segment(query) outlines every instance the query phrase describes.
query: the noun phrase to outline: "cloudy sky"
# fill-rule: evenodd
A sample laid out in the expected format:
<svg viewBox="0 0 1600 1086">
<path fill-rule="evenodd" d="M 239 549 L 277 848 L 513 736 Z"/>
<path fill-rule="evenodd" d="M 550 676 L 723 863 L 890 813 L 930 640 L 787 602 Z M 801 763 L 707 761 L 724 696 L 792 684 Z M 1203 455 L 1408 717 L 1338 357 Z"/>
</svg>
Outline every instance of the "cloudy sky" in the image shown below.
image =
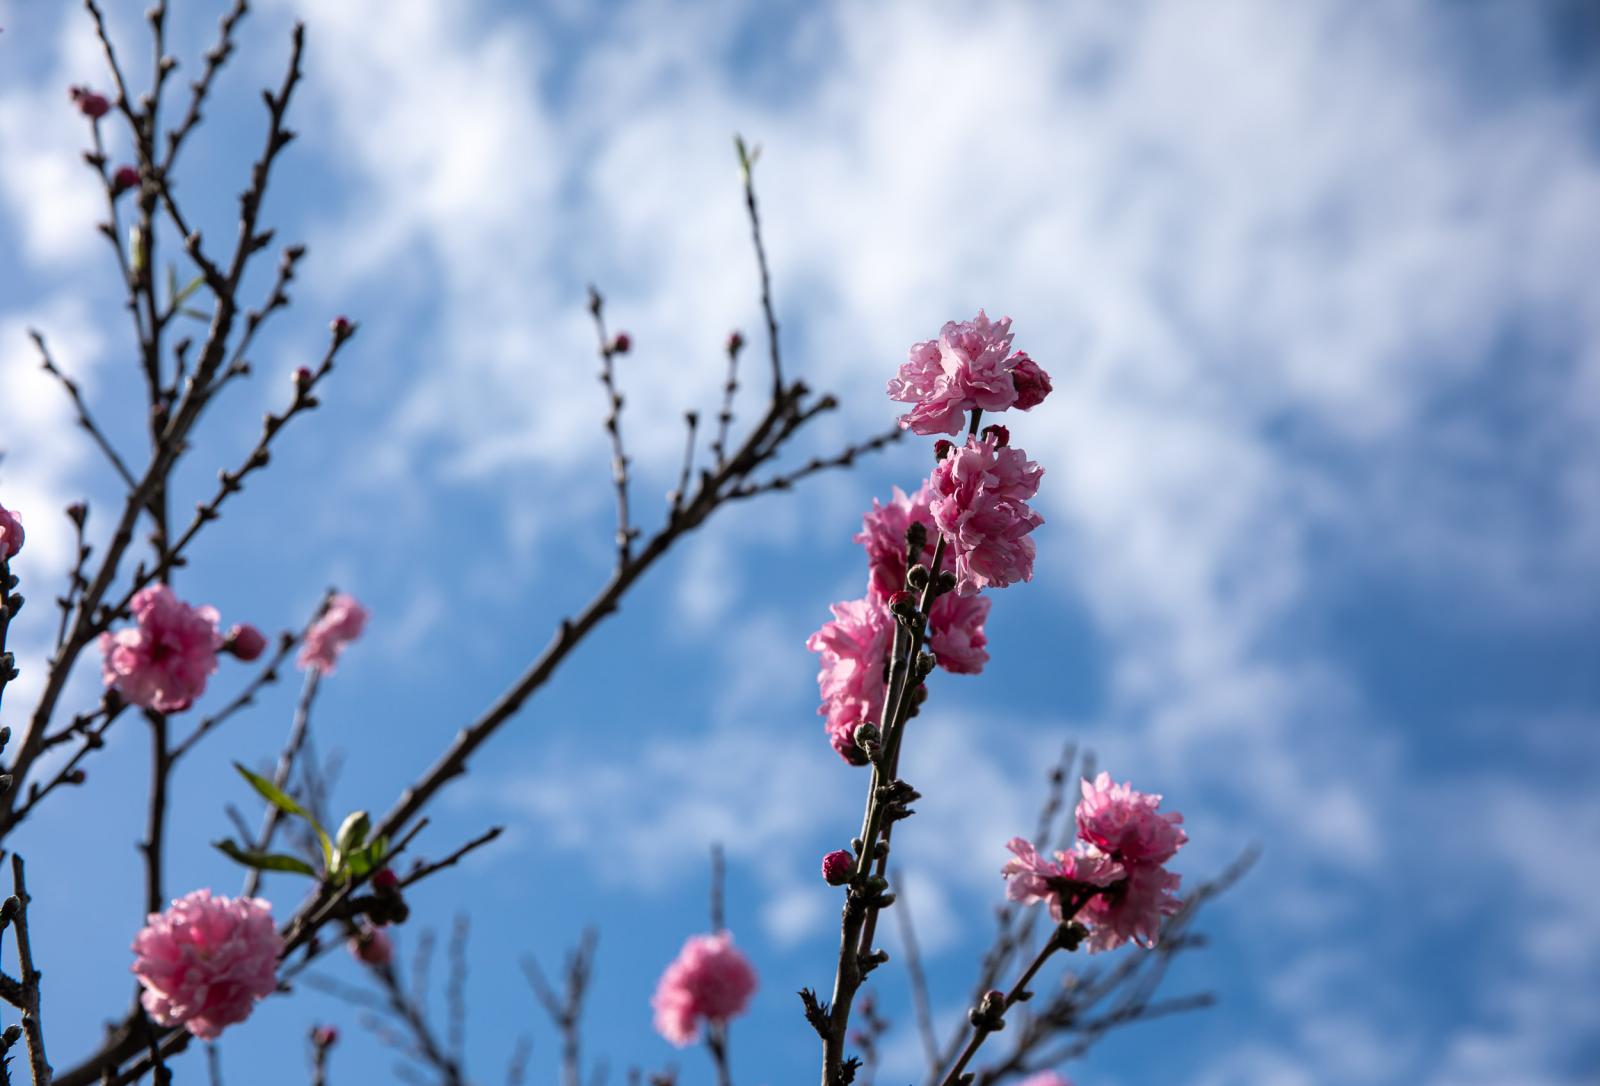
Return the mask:
<svg viewBox="0 0 1600 1086">
<path fill-rule="evenodd" d="M 1583 0 L 1518 3 L 606 4 L 264 0 L 178 184 L 208 235 L 224 237 L 293 18 L 310 26 L 300 134 L 268 202 L 270 219 L 311 248 L 294 309 L 259 346 L 255 379 L 220 408 L 181 482 L 199 497 L 215 468 L 236 461 L 339 311 L 363 324 L 319 411 L 200 547 L 180 593 L 268 629 L 296 625 L 330 582 L 369 602 L 375 621 L 319 702 L 319 741 L 345 753 L 338 805 L 382 809 L 608 574 L 611 495 L 583 286 L 596 281 L 637 346 L 622 364 L 640 508 L 652 516 L 676 469 L 682 410 L 715 402 L 723 336 L 760 318 L 730 134 L 761 144 L 758 171 L 790 368 L 844 401 L 805 453 L 883 428 L 894 414 L 881 389 L 910 344 L 981 308 L 1013 316 L 1018 344 L 1051 370 L 1057 392 L 1012 432 L 1045 469 L 1037 578 L 995 598 L 988 672 L 938 680 L 905 769 L 927 797 L 895 846 L 927 951 L 940 1021 L 955 1022 L 989 923 L 1004 839 L 1029 828 L 1052 753 L 1072 739 L 1188 817 L 1185 880 L 1200 881 L 1252 844 L 1265 858 L 1205 921 L 1212 943 L 1174 977 L 1171 993 L 1214 990 L 1217 1009 L 1118 1033 L 1070 1071 L 1080 1084 L 1579 1084 L 1600 1076 L 1600 798 L 1600 287 L 1600 19 Z M 865 580 L 851 536 L 871 498 L 918 483 L 928 452 L 919 444 L 726 515 L 667 562 L 447 796 L 424 843 L 439 852 L 493 821 L 510 828 L 496 848 L 417 895 L 417 927 L 471 914 L 469 1061 L 479 1081 L 499 1081 L 518 1034 L 530 1034 L 541 1074 L 556 1050 L 513 961 L 524 950 L 553 962 L 590 922 L 602 931 L 589 1044 L 614 1070 L 676 1058 L 649 1026 L 650 987 L 685 935 L 704 928 L 708 844 L 728 848 L 731 926 L 762 967 L 763 991 L 733 1040 L 739 1082 L 802 1082 L 815 1057 L 792 990 L 830 984 L 837 898 L 814 877 L 816 858 L 855 832 L 864 784 L 823 742 L 806 635 Z M 68 85 L 106 82 L 86 20 L 72 7 L 0 1 L 0 501 L 28 517 L 21 683 L 4 701 L 14 727 L 40 674 L 48 608 L 69 548 L 61 505 L 87 494 L 109 513 L 113 482 L 37 365 L 23 329 L 39 325 L 127 449 L 136 448 L 138 383 Z M 66 1065 L 125 1004 L 126 944 L 136 928 L 144 743 L 132 729 L 89 767 L 92 787 L 27 826 L 54 1062 Z M 294 691 L 280 688 L 184 768 L 170 846 L 173 888 L 234 886 L 237 875 L 207 847 L 239 793 L 226 762 L 267 758 L 283 735 Z M 304 991 L 229 1033 L 222 1055 L 229 1084 L 296 1081 L 311 1021 L 346 1023 L 333 1081 L 375 1081 L 392 1062 L 339 1002 Z M 886 1083 L 921 1076 L 904 975 L 892 964 L 880 984 L 892 1031 Z M 175 44 L 192 67 L 220 7 L 175 0 Z M 129 56 L 146 55 L 132 7 L 112 20 Z M 702 1053 L 678 1056 L 688 1083 L 709 1079 Z"/>
</svg>

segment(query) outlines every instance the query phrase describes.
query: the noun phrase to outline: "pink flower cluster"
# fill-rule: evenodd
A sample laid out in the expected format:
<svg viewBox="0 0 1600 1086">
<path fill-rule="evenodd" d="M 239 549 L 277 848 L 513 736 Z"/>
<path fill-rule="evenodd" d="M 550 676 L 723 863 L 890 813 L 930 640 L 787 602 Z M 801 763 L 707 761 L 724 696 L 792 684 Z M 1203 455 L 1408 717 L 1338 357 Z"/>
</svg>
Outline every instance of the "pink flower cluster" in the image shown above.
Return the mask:
<svg viewBox="0 0 1600 1086">
<path fill-rule="evenodd" d="M 863 765 L 867 759 L 854 740 L 854 731 L 861 722 L 880 720 L 886 689 L 885 669 L 895 621 L 882 601 L 869 598 L 833 604 L 830 609 L 835 617 L 807 639 L 806 647 L 822 657 L 818 680 L 822 701 L 819 714 L 825 716 L 827 733 L 834 749 L 848 762 Z"/>
<path fill-rule="evenodd" d="M 1062 900 L 1098 888 L 1074 916 L 1091 931 L 1086 944 L 1090 951 L 1108 950 L 1130 941 L 1150 947 L 1156 944 L 1163 918 L 1176 912 L 1182 903 L 1174 896 L 1181 878 L 1164 866 L 1187 841 L 1180 813 L 1158 811 L 1162 796 L 1137 792 L 1128 783 L 1116 784 L 1103 772 L 1092 782 L 1082 782 L 1082 798 L 1076 811 L 1079 844 L 1073 853 L 1056 852 L 1054 862 L 1042 858 L 1032 844 L 1018 837 L 1007 844 L 1014 857 L 1002 867 L 1009 899 L 1026 904 L 1047 900 L 1054 919 L 1063 920 Z"/>
<path fill-rule="evenodd" d="M 957 593 L 971 596 L 986 587 L 1001 587 L 1032 579 L 1035 545 L 1028 535 L 1044 521 L 1027 503 L 1037 492 L 1043 472 L 1022 450 L 1002 444 L 1002 435 L 993 433 L 971 439 L 942 458 L 930 477 L 932 521 L 946 538 L 953 560 L 951 568 L 958 578 Z"/>
<path fill-rule="evenodd" d="M 1019 1086 L 1074 1086 L 1071 1080 L 1055 1071 L 1043 1071 L 1032 1075 L 1020 1082 Z"/>
<path fill-rule="evenodd" d="M 0 507 L 0 560 L 8 560 L 19 552 L 25 540 L 25 535 L 19 513 Z"/>
<path fill-rule="evenodd" d="M 368 616 L 367 610 L 353 597 L 347 594 L 337 594 L 330 601 L 325 611 L 308 631 L 297 659 L 298 665 L 303 669 L 314 668 L 326 674 L 333 673 L 338 658 L 346 644 L 357 639 L 363 632 Z"/>
<path fill-rule="evenodd" d="M 655 1029 L 674 1046 L 683 1047 L 698 1039 L 702 1021 L 721 1024 L 744 1011 L 757 986 L 757 975 L 744 955 L 733 945 L 731 935 L 725 931 L 710 935 L 691 936 L 661 977 L 651 1002 L 655 1012 Z"/>
<path fill-rule="evenodd" d="M 161 1026 L 185 1026 L 196 1038 L 213 1039 L 229 1025 L 246 1020 L 256 1001 L 272 993 L 277 986 L 276 969 L 283 944 L 272 918 L 270 905 L 263 900 L 214 897 L 203 888 L 178 899 L 163 913 L 151 914 L 131 946 L 136 958 L 132 970 L 144 988 L 140 999 L 146 1011 Z"/>
<path fill-rule="evenodd" d="M 104 682 L 133 704 L 163 712 L 184 711 L 204 692 L 209 676 L 217 670 L 216 652 L 222 642 L 217 628 L 218 614 L 213 607 L 192 607 L 177 598 L 166 584 L 154 584 L 137 592 L 130 603 L 136 626 L 100 635 Z"/>
<path fill-rule="evenodd" d="M 900 420 L 900 425 L 922 435 L 959 433 L 968 412 L 977 409 L 993 412 L 1015 407 L 1026 411 L 1041 402 L 1052 389 L 1048 375 L 1024 352 L 1011 352 L 1010 317 L 991 322 L 982 310 L 973 321 L 946 322 L 938 340 L 913 344 L 907 360 L 887 386 L 890 399 L 914 405 Z"/>
</svg>

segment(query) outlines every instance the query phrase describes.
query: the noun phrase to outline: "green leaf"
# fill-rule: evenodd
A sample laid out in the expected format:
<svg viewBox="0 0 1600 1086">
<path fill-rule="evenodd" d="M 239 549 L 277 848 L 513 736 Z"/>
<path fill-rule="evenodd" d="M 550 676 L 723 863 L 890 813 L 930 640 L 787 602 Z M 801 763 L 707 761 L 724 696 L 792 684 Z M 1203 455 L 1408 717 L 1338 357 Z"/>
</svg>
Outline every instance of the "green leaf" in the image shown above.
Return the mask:
<svg viewBox="0 0 1600 1086">
<path fill-rule="evenodd" d="M 201 322 L 209 322 L 211 319 L 211 315 L 203 311 L 190 307 L 183 307 L 178 310 L 182 315 Z"/>
<path fill-rule="evenodd" d="M 268 802 L 285 813 L 303 818 L 315 825 L 315 819 L 306 809 L 271 781 L 262 776 L 251 771 L 236 761 L 234 766 L 238 773 Z"/>
<path fill-rule="evenodd" d="M 212 843 L 215 847 L 240 864 L 258 870 L 280 871 L 302 874 L 314 879 L 319 877 L 317 872 L 306 862 L 292 855 L 267 853 L 244 849 L 229 838 Z"/>
<path fill-rule="evenodd" d="M 365 844 L 367 834 L 370 829 L 370 818 L 367 812 L 358 810 L 348 815 L 341 825 L 336 836 L 336 845 L 343 852 L 349 852 L 358 849 Z"/>
<path fill-rule="evenodd" d="M 205 281 L 204 275 L 197 276 L 172 296 L 171 303 L 174 307 L 180 305 L 190 297 Z"/>
</svg>

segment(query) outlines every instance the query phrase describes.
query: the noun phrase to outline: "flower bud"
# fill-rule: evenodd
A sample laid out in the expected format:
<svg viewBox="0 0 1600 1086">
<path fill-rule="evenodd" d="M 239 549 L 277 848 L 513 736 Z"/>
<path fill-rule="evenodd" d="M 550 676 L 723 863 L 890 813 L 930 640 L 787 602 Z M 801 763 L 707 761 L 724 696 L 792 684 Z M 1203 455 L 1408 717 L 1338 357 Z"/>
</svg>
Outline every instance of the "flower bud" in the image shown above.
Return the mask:
<svg viewBox="0 0 1600 1086">
<path fill-rule="evenodd" d="M 69 96 L 83 116 L 96 120 L 106 115 L 112 109 L 108 99 L 84 86 L 75 86 L 69 89 Z"/>
<path fill-rule="evenodd" d="M 954 448 L 954 444 L 949 440 L 945 439 L 941 439 L 935 442 L 934 449 L 936 461 L 942 461 Z"/>
<path fill-rule="evenodd" d="M 835 850 L 825 855 L 822 860 L 821 868 L 824 879 L 830 886 L 839 886 L 849 881 L 854 864 L 852 854 L 844 850 Z"/>
<path fill-rule="evenodd" d="M 1008 446 L 1010 437 L 1008 428 L 998 424 L 992 424 L 982 429 L 981 435 L 984 440 L 992 440 L 996 447 L 1003 448 Z"/>
<path fill-rule="evenodd" d="M 744 338 L 739 330 L 735 329 L 729 333 L 726 342 L 726 349 L 729 354 L 737 354 L 743 347 L 745 342 Z"/>
<path fill-rule="evenodd" d="M 381 894 L 389 894 L 399 891 L 399 879 L 390 867 L 382 867 L 371 876 L 370 883 L 375 892 Z"/>
<path fill-rule="evenodd" d="M 63 779 L 64 783 L 72 785 L 80 785 L 84 784 L 87 778 L 86 773 L 82 768 L 72 770 L 65 775 Z"/>
<path fill-rule="evenodd" d="M 312 383 L 313 377 L 312 371 L 308 367 L 302 366 L 296 369 L 293 376 L 294 383 L 298 389 L 305 389 Z"/>
<path fill-rule="evenodd" d="M 385 932 L 378 928 L 364 928 L 361 933 L 351 938 L 348 943 L 349 951 L 357 960 L 369 965 L 376 966 L 387 965 L 392 958 L 393 952 L 392 942 Z"/>
<path fill-rule="evenodd" d="M 141 180 L 139 171 L 136 167 L 129 165 L 123 165 L 116 170 L 112 178 L 112 190 L 114 195 L 119 195 L 128 190 L 139 186 Z"/>
<path fill-rule="evenodd" d="M 260 657 L 266 646 L 266 638 L 256 627 L 246 624 L 236 624 L 226 634 L 222 649 L 244 662 L 253 661 Z"/>
<path fill-rule="evenodd" d="M 1048 374 L 1024 352 L 1018 352 L 1017 362 L 1012 371 L 1013 382 L 1017 393 L 1017 399 L 1013 405 L 1020 410 L 1028 410 L 1042 402 L 1052 390 L 1051 382 Z"/>
<path fill-rule="evenodd" d="M 631 348 L 631 338 L 626 331 L 616 333 L 608 348 L 608 353 L 615 354 L 627 354 Z"/>
<path fill-rule="evenodd" d="M 330 323 L 330 330 L 336 339 L 341 341 L 349 336 L 353 330 L 353 326 L 346 316 L 338 315 Z"/>
<path fill-rule="evenodd" d="M 879 744 L 880 740 L 880 733 L 876 725 L 869 721 L 864 721 L 855 727 L 853 737 L 855 744 L 864 750 Z"/>
<path fill-rule="evenodd" d="M 311 1032 L 311 1043 L 318 1049 L 328 1049 L 338 1042 L 339 1036 L 337 1028 L 331 1025 L 314 1026 Z"/>
</svg>

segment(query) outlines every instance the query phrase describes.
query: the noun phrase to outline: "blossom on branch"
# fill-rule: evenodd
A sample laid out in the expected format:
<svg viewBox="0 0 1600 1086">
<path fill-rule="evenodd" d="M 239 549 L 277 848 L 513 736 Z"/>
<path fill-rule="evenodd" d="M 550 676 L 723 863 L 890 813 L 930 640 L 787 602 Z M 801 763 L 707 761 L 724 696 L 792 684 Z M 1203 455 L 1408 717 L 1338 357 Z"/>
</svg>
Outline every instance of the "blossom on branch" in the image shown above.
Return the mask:
<svg viewBox="0 0 1600 1086">
<path fill-rule="evenodd" d="M 1034 844 L 1021 837 L 1015 837 L 1006 845 L 1015 857 L 1002 865 L 1001 874 L 1007 880 L 1006 891 L 1008 900 L 1027 905 L 1047 900 L 1052 917 L 1059 923 L 1063 920 L 1062 896 L 1091 887 L 1107 887 L 1123 877 L 1124 869 L 1110 858 L 1092 849 L 1078 853 L 1054 852 L 1054 862 L 1041 857 Z"/>
<path fill-rule="evenodd" d="M 323 613 L 310 628 L 297 658 L 298 666 L 304 669 L 314 668 L 325 674 L 331 674 L 345 645 L 359 637 L 363 632 L 368 616 L 367 610 L 352 596 L 342 593 L 334 596 Z"/>
<path fill-rule="evenodd" d="M 824 716 L 831 743 L 840 756 L 853 764 L 865 764 L 865 755 L 855 743 L 854 730 L 859 723 L 879 721 L 882 712 L 886 685 L 884 670 L 892 641 L 894 621 L 883 602 L 870 598 L 833 604 L 830 609 L 835 617 L 807 640 L 806 647 L 822 656 L 818 682 L 822 698 L 819 714 Z"/>
<path fill-rule="evenodd" d="M 674 1046 L 683 1047 L 697 1040 L 702 1022 L 722 1024 L 744 1011 L 757 986 L 757 975 L 744 955 L 733 945 L 731 935 L 725 931 L 710 935 L 691 936 L 661 977 L 651 1002 L 655 1012 L 655 1029 Z"/>
<path fill-rule="evenodd" d="M 19 513 L 0 506 L 0 561 L 13 557 L 20 551 L 25 539 L 25 535 Z"/>
<path fill-rule="evenodd" d="M 1011 351 L 1010 317 L 991 322 L 982 310 L 973 321 L 946 322 L 938 340 L 915 343 L 886 390 L 891 399 L 913 405 L 910 411 L 900 417 L 900 426 L 922 435 L 959 432 L 971 410 L 1000 411 L 1016 405 L 1026 389 L 1024 408 L 1036 405 L 1049 390 L 1049 378 L 1025 353 Z"/>
<path fill-rule="evenodd" d="M 1002 587 L 1032 578 L 1036 545 L 1027 536 L 1044 521 L 1026 502 L 1036 494 L 1043 470 L 1018 447 L 1001 447 L 994 436 L 969 438 L 965 446 L 954 450 L 937 464 L 930 478 L 931 512 L 936 527 L 945 536 L 953 563 L 948 566 L 958 577 L 957 592 L 970 596 L 986 587 Z"/>
<path fill-rule="evenodd" d="M 1041 1071 L 1021 1081 L 1020 1086 L 1074 1086 L 1071 1080 L 1055 1071 Z"/>
<path fill-rule="evenodd" d="M 1141 793 L 1132 789 L 1130 783 L 1113 784 L 1108 773 L 1101 772 L 1093 782 L 1082 781 L 1082 797 L 1075 811 L 1079 838 L 1126 862 L 1165 863 L 1187 840 L 1187 834 L 1180 827 L 1184 817 L 1178 812 L 1159 813 L 1162 795 Z"/>
<path fill-rule="evenodd" d="M 247 1019 L 255 1003 L 277 989 L 276 967 L 283 945 L 266 900 L 214 897 L 204 888 L 173 901 L 165 912 L 148 916 L 147 926 L 137 934 L 132 945 L 136 958 L 132 970 L 142 985 L 141 1003 L 154 1021 L 163 1026 L 184 1026 L 193 1036 L 212 1040 L 227 1026 Z"/>
<path fill-rule="evenodd" d="M 103 680 L 131 703 L 161 712 L 175 712 L 185 710 L 204 692 L 209 676 L 217 670 L 216 654 L 221 642 L 217 627 L 219 614 L 212 606 L 192 607 L 178 599 L 167 584 L 153 584 L 137 592 L 130 603 L 136 626 L 102 634 L 99 642 L 103 657 Z"/>
</svg>

